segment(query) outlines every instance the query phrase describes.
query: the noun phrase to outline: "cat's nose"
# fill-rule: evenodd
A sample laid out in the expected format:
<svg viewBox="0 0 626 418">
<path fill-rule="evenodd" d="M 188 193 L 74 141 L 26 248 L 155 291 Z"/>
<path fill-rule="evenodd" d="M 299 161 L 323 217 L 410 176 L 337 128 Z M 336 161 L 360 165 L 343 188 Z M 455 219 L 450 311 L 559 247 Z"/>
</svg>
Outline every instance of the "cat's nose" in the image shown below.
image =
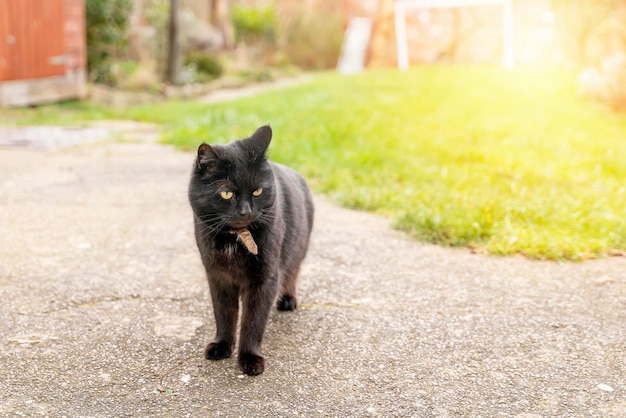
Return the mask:
<svg viewBox="0 0 626 418">
<path fill-rule="evenodd" d="M 249 202 L 244 201 L 243 203 L 242 201 L 238 207 L 238 211 L 239 215 L 243 217 L 247 217 L 251 215 L 252 214 L 252 210 L 250 205 Z"/>
</svg>

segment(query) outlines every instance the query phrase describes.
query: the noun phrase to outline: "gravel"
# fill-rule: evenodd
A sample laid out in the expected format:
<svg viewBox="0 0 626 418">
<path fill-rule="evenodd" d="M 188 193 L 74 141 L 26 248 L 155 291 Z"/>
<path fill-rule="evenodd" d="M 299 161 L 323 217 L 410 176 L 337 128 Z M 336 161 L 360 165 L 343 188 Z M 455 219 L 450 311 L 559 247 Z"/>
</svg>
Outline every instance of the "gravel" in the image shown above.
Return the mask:
<svg viewBox="0 0 626 418">
<path fill-rule="evenodd" d="M 387 218 L 339 208 L 321 196 L 316 196 L 317 214 L 311 249 L 300 276 L 298 310 L 290 314 L 273 311 L 264 341 L 266 372 L 259 377 L 242 376 L 234 358 L 212 363 L 203 359 L 203 349 L 214 330 L 207 285 L 193 238 L 192 220 L 185 193 L 193 155 L 143 140 L 138 142 L 84 144 L 60 149 L 0 148 L 0 315 L 0 416 L 157 417 L 161 416 L 266 417 L 314 416 L 333 417 L 626 417 L 626 257 L 578 263 L 537 262 L 515 257 L 497 258 L 416 242 L 389 228 Z"/>
</svg>

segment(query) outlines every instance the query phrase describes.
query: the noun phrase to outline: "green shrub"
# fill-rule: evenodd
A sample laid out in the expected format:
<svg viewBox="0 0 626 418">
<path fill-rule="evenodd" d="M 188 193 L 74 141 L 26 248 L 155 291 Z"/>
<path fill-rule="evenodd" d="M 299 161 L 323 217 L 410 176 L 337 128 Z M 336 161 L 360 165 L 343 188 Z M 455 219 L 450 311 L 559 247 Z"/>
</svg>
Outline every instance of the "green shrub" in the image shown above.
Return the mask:
<svg viewBox="0 0 626 418">
<path fill-rule="evenodd" d="M 234 28 L 236 41 L 251 43 L 262 41 L 271 44 L 275 43 L 277 36 L 278 19 L 274 7 L 271 5 L 261 8 L 241 6 L 237 5 L 232 8 L 231 17 Z"/>
<path fill-rule="evenodd" d="M 250 80 L 257 82 L 265 82 L 272 81 L 273 77 L 270 71 L 266 70 L 246 70 L 237 72 L 237 75 L 245 79 Z"/>
<path fill-rule="evenodd" d="M 132 9 L 132 0 L 86 0 L 86 28 L 87 50 L 87 63 L 90 81 L 114 85 L 116 81 L 113 69 L 113 58 L 122 52 L 126 45 L 126 31 L 128 23 L 128 16 Z"/>
<path fill-rule="evenodd" d="M 190 52 L 185 58 L 185 65 L 190 67 L 195 71 L 198 81 L 206 81 L 220 77 L 223 73 L 224 69 L 219 59 L 215 56 L 201 52 Z"/>
</svg>

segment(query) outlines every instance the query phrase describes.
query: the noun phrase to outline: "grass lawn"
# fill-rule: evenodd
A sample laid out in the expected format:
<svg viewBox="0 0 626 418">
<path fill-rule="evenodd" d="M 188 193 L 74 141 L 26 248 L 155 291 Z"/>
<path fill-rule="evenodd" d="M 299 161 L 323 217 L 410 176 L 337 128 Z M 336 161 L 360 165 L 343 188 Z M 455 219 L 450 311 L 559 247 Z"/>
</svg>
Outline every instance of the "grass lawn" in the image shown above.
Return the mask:
<svg viewBox="0 0 626 418">
<path fill-rule="evenodd" d="M 467 246 L 493 254 L 523 254 L 531 258 L 577 260 L 607 255 L 626 248 L 626 116 L 576 97 L 574 75 L 561 71 L 506 70 L 498 68 L 424 67 L 401 73 L 394 70 L 376 71 L 350 77 L 326 73 L 309 84 L 226 103 L 206 105 L 189 102 L 173 102 L 129 109 L 120 114 L 90 108 L 85 117 L 124 117 L 166 124 L 165 141 L 186 149 L 195 149 L 200 142 L 222 143 L 251 134 L 261 124 L 270 123 L 275 131 L 270 156 L 301 171 L 316 190 L 347 206 L 377 212 L 393 217 L 396 226 L 425 241 L 452 246 Z"/>
</svg>

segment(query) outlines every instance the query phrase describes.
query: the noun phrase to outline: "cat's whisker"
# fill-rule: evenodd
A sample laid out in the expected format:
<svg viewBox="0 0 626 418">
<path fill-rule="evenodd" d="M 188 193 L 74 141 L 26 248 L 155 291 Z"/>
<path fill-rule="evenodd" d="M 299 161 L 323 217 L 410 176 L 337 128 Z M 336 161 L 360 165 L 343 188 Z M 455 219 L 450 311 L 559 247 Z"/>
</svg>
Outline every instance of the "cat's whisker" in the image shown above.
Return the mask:
<svg viewBox="0 0 626 418">
<path fill-rule="evenodd" d="M 225 222 L 223 222 L 219 224 L 219 226 L 214 229 L 214 234 L 216 235 L 220 234 L 224 230 L 227 225 Z"/>
<path fill-rule="evenodd" d="M 213 222 L 222 220 L 223 216 L 224 215 L 217 214 L 215 215 L 204 215 L 199 217 L 199 220 L 205 223 L 213 223 Z"/>
<path fill-rule="evenodd" d="M 274 222 L 275 218 L 275 214 L 271 213 L 260 213 L 262 214 L 258 217 L 257 222 L 262 225 L 269 225 Z"/>
</svg>

